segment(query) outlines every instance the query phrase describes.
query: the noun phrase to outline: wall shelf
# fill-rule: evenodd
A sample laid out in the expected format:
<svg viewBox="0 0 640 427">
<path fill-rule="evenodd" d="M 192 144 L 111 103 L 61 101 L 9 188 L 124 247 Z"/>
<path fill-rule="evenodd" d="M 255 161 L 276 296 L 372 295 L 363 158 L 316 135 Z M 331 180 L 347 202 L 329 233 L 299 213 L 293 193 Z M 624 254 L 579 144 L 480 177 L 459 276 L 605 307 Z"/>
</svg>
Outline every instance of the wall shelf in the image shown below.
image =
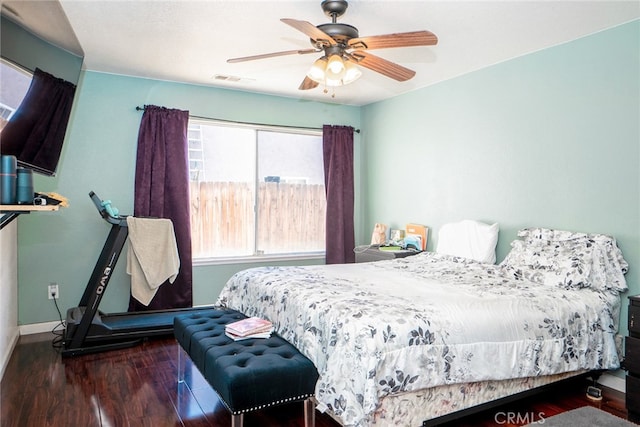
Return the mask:
<svg viewBox="0 0 640 427">
<path fill-rule="evenodd" d="M 56 211 L 59 209 L 59 205 L 46 205 L 42 206 L 38 205 L 0 205 L 0 212 L 2 215 L 0 218 L 0 229 L 4 228 L 4 227 L 21 214 L 28 214 L 32 212 L 47 212 Z"/>
</svg>

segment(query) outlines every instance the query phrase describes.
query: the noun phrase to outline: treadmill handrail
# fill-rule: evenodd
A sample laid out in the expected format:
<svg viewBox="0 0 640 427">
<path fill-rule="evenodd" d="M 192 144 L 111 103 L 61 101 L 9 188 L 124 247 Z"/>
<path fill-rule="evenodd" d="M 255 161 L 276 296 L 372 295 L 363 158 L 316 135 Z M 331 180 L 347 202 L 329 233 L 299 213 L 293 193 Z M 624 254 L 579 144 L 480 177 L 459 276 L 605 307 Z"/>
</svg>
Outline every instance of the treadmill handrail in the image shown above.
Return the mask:
<svg viewBox="0 0 640 427">
<path fill-rule="evenodd" d="M 95 206 L 98 211 L 104 220 L 105 219 L 108 223 L 115 225 L 122 225 L 126 226 L 126 216 L 119 215 L 117 216 L 113 216 L 109 214 L 102 203 L 104 202 L 99 198 L 95 192 L 90 191 L 89 195 Z"/>
</svg>

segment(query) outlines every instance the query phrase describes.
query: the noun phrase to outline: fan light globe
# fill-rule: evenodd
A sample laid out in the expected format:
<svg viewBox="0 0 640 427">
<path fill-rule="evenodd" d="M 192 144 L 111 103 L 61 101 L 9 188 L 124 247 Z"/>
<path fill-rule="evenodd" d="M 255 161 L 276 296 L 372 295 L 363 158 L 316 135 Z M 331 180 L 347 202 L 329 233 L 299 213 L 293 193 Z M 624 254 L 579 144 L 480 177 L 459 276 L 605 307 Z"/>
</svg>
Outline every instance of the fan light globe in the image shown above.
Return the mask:
<svg viewBox="0 0 640 427">
<path fill-rule="evenodd" d="M 352 83 L 361 77 L 363 72 L 359 69 L 356 65 L 349 61 L 345 61 L 345 67 L 346 71 L 343 80 L 344 85 Z"/>
<path fill-rule="evenodd" d="M 327 58 L 323 56 L 315 61 L 314 63 L 307 73 L 307 77 L 316 82 L 320 83 L 324 82 L 325 76 L 325 71 L 327 64 Z"/>
<path fill-rule="evenodd" d="M 341 86 L 344 84 L 343 83 L 342 79 L 335 79 L 327 77 L 324 81 L 324 84 L 329 87 L 334 87 Z"/>
<path fill-rule="evenodd" d="M 343 60 L 337 55 L 333 55 L 329 57 L 327 66 L 325 72 L 325 82 L 327 86 L 340 86 L 344 83 L 342 81 L 345 75 L 346 69 Z"/>
<path fill-rule="evenodd" d="M 342 82 L 343 79 L 345 75 L 345 71 L 344 69 L 339 73 L 333 73 L 328 67 L 325 73 L 325 79 L 328 81 L 337 81 Z"/>
<path fill-rule="evenodd" d="M 341 73 L 345 70 L 345 65 L 341 57 L 337 54 L 334 54 L 329 57 L 327 67 L 327 72 L 331 72 L 335 75 L 337 75 Z"/>
</svg>

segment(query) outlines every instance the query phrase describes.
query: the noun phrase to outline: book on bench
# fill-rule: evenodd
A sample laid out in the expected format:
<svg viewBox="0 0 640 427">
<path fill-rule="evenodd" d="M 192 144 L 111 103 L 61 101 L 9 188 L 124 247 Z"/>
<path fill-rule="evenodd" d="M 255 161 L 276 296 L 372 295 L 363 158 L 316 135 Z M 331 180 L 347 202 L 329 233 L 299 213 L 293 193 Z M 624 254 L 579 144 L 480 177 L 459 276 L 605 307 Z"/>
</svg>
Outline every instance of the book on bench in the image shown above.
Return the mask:
<svg viewBox="0 0 640 427">
<path fill-rule="evenodd" d="M 268 338 L 271 334 L 273 330 L 273 324 L 268 320 L 255 317 L 251 317 L 233 323 L 227 324 L 225 328 L 225 334 L 235 340 L 254 338 Z"/>
<path fill-rule="evenodd" d="M 268 338 L 272 335 L 272 330 L 270 330 L 270 331 L 262 333 L 257 333 L 244 336 L 241 336 L 235 335 L 229 332 L 225 331 L 225 335 L 235 341 L 239 341 L 248 339 L 259 338 Z"/>
</svg>

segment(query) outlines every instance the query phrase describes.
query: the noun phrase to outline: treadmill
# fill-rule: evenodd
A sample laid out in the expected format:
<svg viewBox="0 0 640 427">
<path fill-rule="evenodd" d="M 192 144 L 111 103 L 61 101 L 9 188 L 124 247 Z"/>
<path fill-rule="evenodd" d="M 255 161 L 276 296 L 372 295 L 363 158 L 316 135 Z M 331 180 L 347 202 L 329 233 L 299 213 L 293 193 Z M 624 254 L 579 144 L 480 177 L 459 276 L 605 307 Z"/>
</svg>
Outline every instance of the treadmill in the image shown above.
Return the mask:
<svg viewBox="0 0 640 427">
<path fill-rule="evenodd" d="M 128 230 L 126 217 L 113 212 L 92 190 L 89 195 L 104 220 L 111 224 L 111 229 L 83 295 L 78 306 L 68 309 L 66 317 L 66 327 L 64 333 L 62 356 L 66 357 L 130 347 L 138 344 L 148 337 L 169 335 L 173 334 L 173 322 L 175 316 L 209 309 L 212 307 L 197 307 L 148 311 L 104 314 L 98 308 L 128 235 Z"/>
</svg>

